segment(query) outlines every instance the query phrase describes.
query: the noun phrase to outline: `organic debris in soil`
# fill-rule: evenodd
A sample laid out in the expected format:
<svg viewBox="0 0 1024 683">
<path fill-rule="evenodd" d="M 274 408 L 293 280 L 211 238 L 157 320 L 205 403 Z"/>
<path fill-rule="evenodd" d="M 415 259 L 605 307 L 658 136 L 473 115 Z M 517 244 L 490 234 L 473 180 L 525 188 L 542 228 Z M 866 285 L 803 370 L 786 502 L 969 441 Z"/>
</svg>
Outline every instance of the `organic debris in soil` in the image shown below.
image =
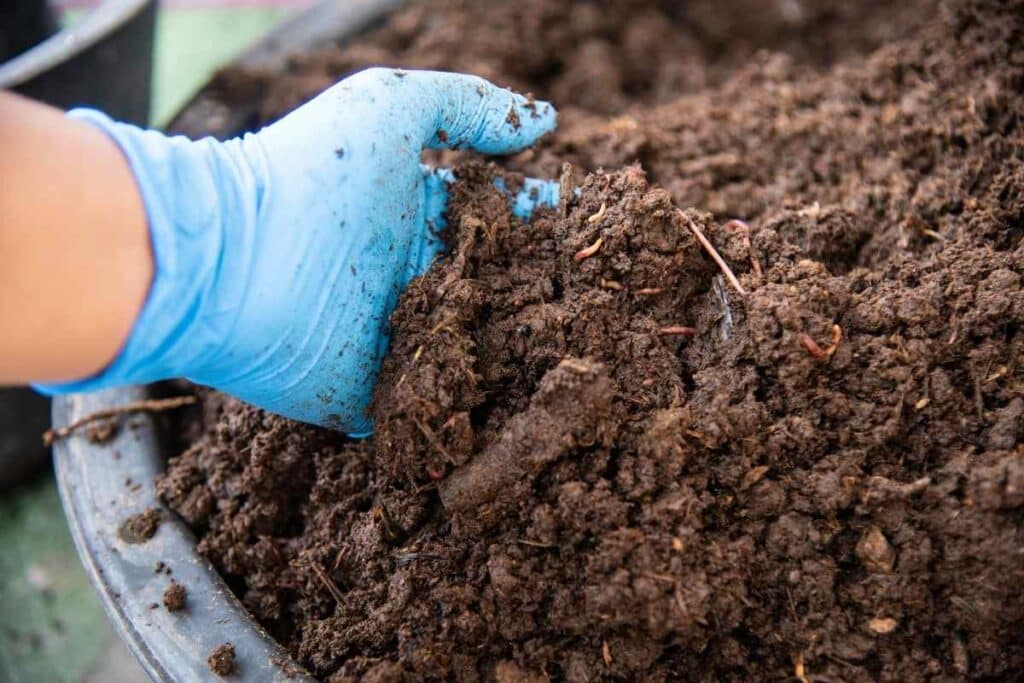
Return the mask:
<svg viewBox="0 0 1024 683">
<path fill-rule="evenodd" d="M 178 612 L 185 608 L 187 600 L 187 589 L 181 584 L 173 580 L 168 585 L 163 594 L 162 601 L 165 608 L 170 612 Z"/>
<path fill-rule="evenodd" d="M 156 508 L 151 508 L 125 519 L 119 528 L 119 537 L 126 542 L 132 544 L 138 544 L 147 541 L 154 536 L 163 518 L 161 511 Z"/>
<path fill-rule="evenodd" d="M 225 677 L 234 673 L 236 668 L 235 649 L 231 643 L 224 643 L 213 650 L 207 660 L 209 670 L 218 676 Z"/>
<path fill-rule="evenodd" d="M 361 444 L 272 416 L 216 393 L 203 393 L 203 435 L 170 465 L 158 489 L 200 536 L 200 545 L 255 616 L 312 672 L 330 681 L 423 679 L 488 680 L 863 680 L 1008 679 L 1024 668 L 1024 446 L 1024 3 L 964 0 L 930 11 L 917 34 L 818 73 L 785 55 L 763 54 L 715 87 L 610 121 L 594 115 L 576 117 L 540 148 L 506 165 L 535 175 L 557 176 L 565 158 L 590 171 L 601 165 L 621 171 L 578 174 L 582 192 L 564 206 L 522 225 L 491 180 L 510 171 L 476 163 L 459 167 L 449 213 L 451 253 L 409 287 L 392 319 L 393 337 L 374 406 L 377 437 Z M 746 293 L 741 295 L 694 236 L 704 233 Z"/>
</svg>

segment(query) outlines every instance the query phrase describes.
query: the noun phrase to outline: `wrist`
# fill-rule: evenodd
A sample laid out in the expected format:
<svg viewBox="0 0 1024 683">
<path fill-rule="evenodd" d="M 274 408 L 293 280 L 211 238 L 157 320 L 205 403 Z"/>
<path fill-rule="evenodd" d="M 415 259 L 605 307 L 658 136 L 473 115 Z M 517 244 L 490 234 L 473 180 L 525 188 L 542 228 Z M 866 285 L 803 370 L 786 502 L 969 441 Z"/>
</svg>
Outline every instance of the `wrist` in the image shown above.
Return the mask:
<svg viewBox="0 0 1024 683">
<path fill-rule="evenodd" d="M 74 110 L 68 115 L 98 127 L 117 144 L 129 163 L 145 208 L 153 261 L 153 276 L 146 299 L 127 338 L 114 360 L 95 376 L 68 383 L 39 386 L 46 393 L 90 391 L 121 385 L 143 383 L 193 374 L 224 345 L 238 307 L 248 254 L 252 248 L 252 229 L 258 208 L 259 184 L 237 141 L 221 143 L 209 138 L 194 142 L 182 137 L 170 137 L 117 122 L 94 110 Z"/>
</svg>

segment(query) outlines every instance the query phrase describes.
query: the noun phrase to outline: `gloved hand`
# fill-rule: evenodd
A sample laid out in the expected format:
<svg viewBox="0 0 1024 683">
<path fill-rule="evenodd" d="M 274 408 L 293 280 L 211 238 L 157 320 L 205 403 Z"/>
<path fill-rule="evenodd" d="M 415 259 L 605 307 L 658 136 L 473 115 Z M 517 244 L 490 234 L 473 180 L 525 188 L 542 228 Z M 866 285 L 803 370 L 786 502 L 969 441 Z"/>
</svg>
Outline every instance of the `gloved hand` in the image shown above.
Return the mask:
<svg viewBox="0 0 1024 683">
<path fill-rule="evenodd" d="M 556 113 L 549 103 L 531 101 L 476 77 L 444 73 L 371 69 L 347 78 L 283 119 L 256 134 L 225 142 L 206 139 L 195 142 L 117 123 L 93 110 L 75 110 L 71 115 L 100 127 L 120 145 L 131 165 L 147 211 L 156 271 L 145 305 L 118 357 L 98 376 L 78 382 L 40 387 L 49 393 L 83 391 L 183 376 L 282 415 L 364 436 L 372 429 L 366 411 L 388 339 L 388 319 L 405 285 L 428 267 L 442 245 L 435 233 L 442 225 L 451 173 L 420 166 L 422 148 L 469 148 L 492 155 L 521 151 L 556 126 Z M 534 181 L 511 200 L 518 214 L 527 215 L 537 203 L 557 204 L 557 184 Z"/>
</svg>

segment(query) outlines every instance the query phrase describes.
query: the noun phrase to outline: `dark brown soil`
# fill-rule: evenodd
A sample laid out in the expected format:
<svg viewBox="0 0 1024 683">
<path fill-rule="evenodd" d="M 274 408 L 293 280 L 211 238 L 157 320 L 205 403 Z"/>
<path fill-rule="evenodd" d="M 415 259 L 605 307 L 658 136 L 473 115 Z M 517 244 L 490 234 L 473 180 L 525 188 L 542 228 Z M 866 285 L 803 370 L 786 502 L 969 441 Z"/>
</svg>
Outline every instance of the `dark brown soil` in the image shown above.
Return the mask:
<svg viewBox="0 0 1024 683">
<path fill-rule="evenodd" d="M 235 658 L 235 650 L 233 645 L 229 643 L 224 643 L 213 650 L 209 656 L 207 662 L 210 671 L 219 676 L 228 676 L 234 673 L 236 665 Z"/>
<path fill-rule="evenodd" d="M 450 212 L 452 253 L 409 288 L 392 320 L 394 335 L 374 405 L 377 436 L 361 444 L 269 415 L 218 394 L 203 394 L 203 436 L 170 464 L 159 490 L 200 536 L 200 545 L 255 616 L 318 676 L 334 681 L 463 680 L 1011 680 L 1024 668 L 1024 291 L 1024 3 L 977 0 L 824 10 L 825 2 L 792 3 L 814 18 L 784 30 L 758 13 L 790 3 L 693 2 L 702 40 L 737 41 L 719 54 L 681 28 L 653 2 L 538 2 L 490 4 L 503 35 L 466 30 L 480 10 L 441 1 L 407 12 L 364 44 L 336 52 L 338 69 L 434 52 L 438 66 L 473 70 L 581 106 L 549 141 L 497 168 L 474 162 L 461 166 Z M 516 171 L 558 178 L 567 159 L 581 195 L 526 226 L 513 218 L 491 178 Z M 321 55 L 279 82 L 300 100 L 303 73 L 325 86 Z M 692 236 L 702 229 L 740 280 L 739 294 Z M 616 84 L 617 104 L 589 103 L 590 84 Z M 602 24 L 595 48 L 578 13 Z M 524 34 L 533 36 L 519 63 L 507 58 Z"/>
<path fill-rule="evenodd" d="M 187 600 L 187 590 L 183 585 L 172 580 L 163 593 L 162 600 L 164 607 L 170 612 L 178 612 L 185 608 Z"/>
<path fill-rule="evenodd" d="M 933 0 L 839 2 L 835 0 L 786 0 L 778 3 L 759 0 L 690 0 L 684 3 L 665 0 L 523 0 L 514 4 L 488 0 L 428 0 L 408 8 L 355 44 L 331 47 L 296 56 L 284 74 L 259 74 L 231 69 L 221 73 L 217 85 L 231 97 L 246 99 L 259 95 L 263 119 L 274 119 L 314 96 L 344 75 L 373 65 L 471 72 L 524 92 L 532 91 L 557 101 L 563 113 L 576 108 L 603 114 L 617 113 L 639 102 L 663 102 L 722 83 L 761 49 L 784 53 L 814 68 L 828 66 L 906 35 L 928 19 Z"/>
</svg>

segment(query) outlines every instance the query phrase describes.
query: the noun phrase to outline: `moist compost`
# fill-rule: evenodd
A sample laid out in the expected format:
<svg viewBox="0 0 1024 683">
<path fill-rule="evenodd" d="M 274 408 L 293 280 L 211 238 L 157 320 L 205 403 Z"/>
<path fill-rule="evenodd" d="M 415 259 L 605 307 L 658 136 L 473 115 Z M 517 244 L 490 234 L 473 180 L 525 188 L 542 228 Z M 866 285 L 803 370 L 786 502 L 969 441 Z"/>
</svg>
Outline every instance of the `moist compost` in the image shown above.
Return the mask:
<svg viewBox="0 0 1024 683">
<path fill-rule="evenodd" d="M 164 498 L 196 531 L 200 545 L 250 611 L 311 672 L 328 681 L 461 680 L 1009 680 L 1024 670 L 1024 332 L 1024 3 L 971 0 L 943 3 L 794 3 L 694 2 L 673 13 L 657 2 L 564 2 L 432 2 L 400 13 L 362 43 L 295 60 L 288 74 L 249 92 L 272 118 L 282 102 L 296 103 L 347 70 L 375 62 L 470 70 L 552 99 L 570 115 L 540 147 L 497 165 L 447 156 L 459 164 L 448 215 L 450 252 L 408 288 L 392 318 L 392 340 L 374 401 L 375 438 L 361 443 L 267 414 L 217 393 L 202 392 L 202 435 L 170 464 L 158 486 Z M 526 225 L 513 217 L 493 177 L 514 185 L 520 173 L 557 178 L 582 190 Z M 699 230 L 720 253 L 736 284 L 694 237 Z"/>
</svg>

